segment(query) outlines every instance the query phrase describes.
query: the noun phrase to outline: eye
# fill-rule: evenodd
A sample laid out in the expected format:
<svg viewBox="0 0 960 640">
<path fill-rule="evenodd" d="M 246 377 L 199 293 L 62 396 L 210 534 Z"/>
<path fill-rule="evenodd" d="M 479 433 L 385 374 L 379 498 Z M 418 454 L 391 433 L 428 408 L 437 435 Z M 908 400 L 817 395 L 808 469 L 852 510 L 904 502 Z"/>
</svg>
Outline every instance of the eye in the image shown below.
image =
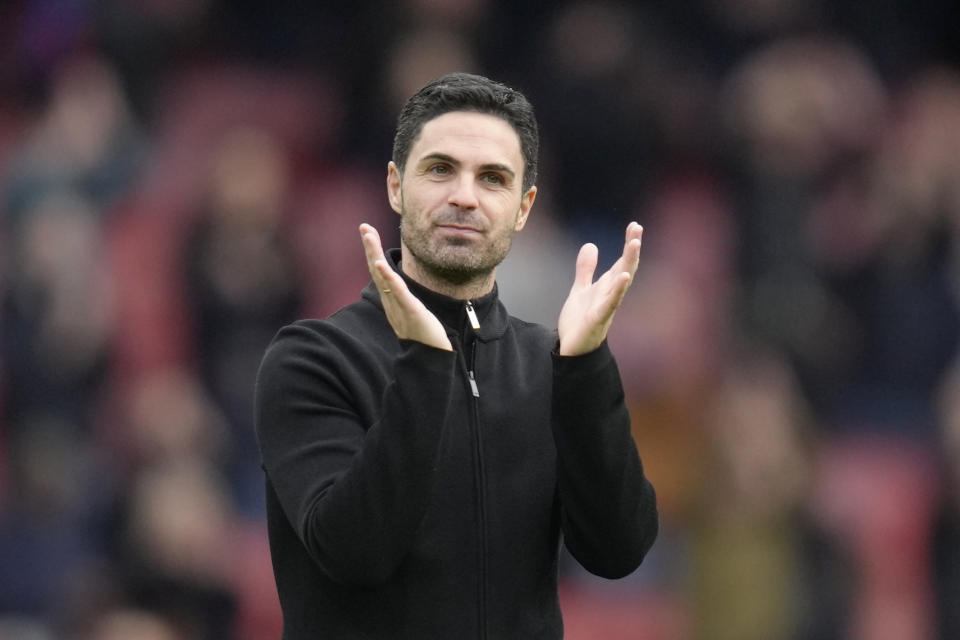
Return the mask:
<svg viewBox="0 0 960 640">
<path fill-rule="evenodd" d="M 439 176 L 445 176 L 450 173 L 450 169 L 448 165 L 440 163 L 432 165 L 428 168 L 428 173 Z"/>
<path fill-rule="evenodd" d="M 494 185 L 503 185 L 506 183 L 505 178 L 501 175 L 497 173 L 486 173 L 481 176 L 481 179 L 484 181 Z"/>
</svg>

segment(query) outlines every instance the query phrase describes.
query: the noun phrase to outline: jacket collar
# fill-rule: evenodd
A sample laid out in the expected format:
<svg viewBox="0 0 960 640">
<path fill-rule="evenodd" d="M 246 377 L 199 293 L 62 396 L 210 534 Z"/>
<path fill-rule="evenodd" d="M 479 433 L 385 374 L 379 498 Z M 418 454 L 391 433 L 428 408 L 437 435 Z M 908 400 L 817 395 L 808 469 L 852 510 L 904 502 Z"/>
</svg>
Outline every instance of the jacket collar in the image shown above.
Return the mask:
<svg viewBox="0 0 960 640">
<path fill-rule="evenodd" d="M 466 301 L 452 298 L 429 289 L 408 277 L 400 268 L 400 248 L 385 251 L 385 257 L 392 268 L 401 275 L 410 290 L 430 311 L 434 313 L 447 329 L 460 335 L 473 330 L 469 323 L 466 311 Z M 480 330 L 476 333 L 481 340 L 487 341 L 499 338 L 505 331 L 509 322 L 507 311 L 499 299 L 498 288 L 495 283 L 493 290 L 485 296 L 469 301 L 473 306 L 480 324 Z M 372 280 L 363 291 L 362 296 L 382 309 L 381 295 Z"/>
</svg>

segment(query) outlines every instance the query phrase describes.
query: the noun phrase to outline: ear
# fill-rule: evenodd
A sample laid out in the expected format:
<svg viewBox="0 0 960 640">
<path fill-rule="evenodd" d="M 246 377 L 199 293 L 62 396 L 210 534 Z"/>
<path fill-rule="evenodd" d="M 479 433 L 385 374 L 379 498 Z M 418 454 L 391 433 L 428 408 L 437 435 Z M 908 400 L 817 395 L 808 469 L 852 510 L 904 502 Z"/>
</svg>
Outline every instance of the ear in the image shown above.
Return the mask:
<svg viewBox="0 0 960 640">
<path fill-rule="evenodd" d="M 531 209 L 535 200 L 537 192 L 537 186 L 531 186 L 529 190 L 521 197 L 520 207 L 515 225 L 515 232 L 521 231 L 524 227 L 527 221 Z"/>
<path fill-rule="evenodd" d="M 396 213 L 400 214 L 402 210 L 401 175 L 399 170 L 394 162 L 390 161 L 388 164 L 387 181 L 387 186 L 388 198 L 391 206 Z"/>
</svg>

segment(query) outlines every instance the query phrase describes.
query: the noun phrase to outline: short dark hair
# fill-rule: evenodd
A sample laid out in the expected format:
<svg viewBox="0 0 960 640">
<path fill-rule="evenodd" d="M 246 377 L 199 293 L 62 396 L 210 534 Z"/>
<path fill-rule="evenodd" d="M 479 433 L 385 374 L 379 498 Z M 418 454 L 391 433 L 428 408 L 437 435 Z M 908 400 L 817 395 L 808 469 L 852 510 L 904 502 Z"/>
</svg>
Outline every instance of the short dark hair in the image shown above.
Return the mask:
<svg viewBox="0 0 960 640">
<path fill-rule="evenodd" d="M 404 105 L 399 114 L 393 147 L 392 159 L 402 174 L 413 143 L 419 135 L 425 123 L 448 112 L 468 111 L 494 115 L 507 121 L 517 133 L 525 165 L 523 173 L 523 191 L 534 185 L 537 178 L 539 137 L 537 124 L 531 103 L 522 93 L 503 84 L 479 75 L 458 72 L 445 75 L 431 81 L 415 93 Z"/>
</svg>

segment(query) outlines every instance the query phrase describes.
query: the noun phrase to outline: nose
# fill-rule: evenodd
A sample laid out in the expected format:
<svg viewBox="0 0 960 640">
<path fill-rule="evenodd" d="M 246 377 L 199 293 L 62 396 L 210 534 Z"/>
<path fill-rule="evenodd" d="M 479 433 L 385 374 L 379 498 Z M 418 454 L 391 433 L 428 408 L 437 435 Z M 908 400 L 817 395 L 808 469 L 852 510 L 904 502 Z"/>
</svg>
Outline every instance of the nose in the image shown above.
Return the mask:
<svg viewBox="0 0 960 640">
<path fill-rule="evenodd" d="M 473 176 L 470 172 L 464 171 L 453 181 L 451 190 L 448 199 L 448 203 L 461 209 L 475 209 L 479 206 L 477 195 L 475 181 Z"/>
</svg>

